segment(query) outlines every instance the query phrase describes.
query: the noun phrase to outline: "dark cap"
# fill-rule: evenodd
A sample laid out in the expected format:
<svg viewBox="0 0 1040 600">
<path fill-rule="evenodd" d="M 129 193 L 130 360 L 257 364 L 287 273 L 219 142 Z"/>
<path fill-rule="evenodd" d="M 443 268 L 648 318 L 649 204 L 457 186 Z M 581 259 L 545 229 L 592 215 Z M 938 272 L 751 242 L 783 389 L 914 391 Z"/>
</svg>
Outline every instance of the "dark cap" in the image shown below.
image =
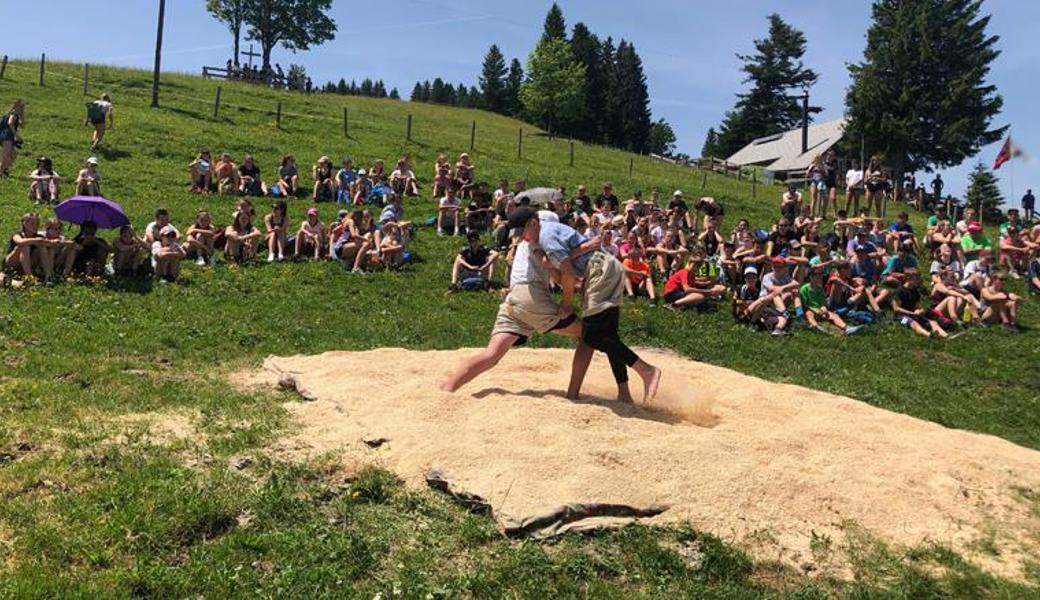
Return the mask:
<svg viewBox="0 0 1040 600">
<path fill-rule="evenodd" d="M 510 230 L 521 229 L 531 220 L 538 218 L 538 212 L 532 208 L 524 207 L 520 207 L 513 211 L 508 220 L 508 226 Z"/>
</svg>

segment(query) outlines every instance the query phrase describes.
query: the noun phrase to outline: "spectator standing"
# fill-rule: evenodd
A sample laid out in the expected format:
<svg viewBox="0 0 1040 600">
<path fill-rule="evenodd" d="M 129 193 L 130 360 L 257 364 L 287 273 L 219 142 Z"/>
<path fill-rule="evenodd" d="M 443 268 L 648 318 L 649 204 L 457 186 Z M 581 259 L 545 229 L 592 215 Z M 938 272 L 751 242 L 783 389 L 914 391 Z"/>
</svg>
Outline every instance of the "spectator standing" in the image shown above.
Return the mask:
<svg viewBox="0 0 1040 600">
<path fill-rule="evenodd" d="M 1021 203 L 1023 211 L 1023 216 L 1026 222 L 1032 222 L 1035 218 L 1035 198 L 1031 189 L 1028 189 L 1026 193 L 1022 198 Z"/>
<path fill-rule="evenodd" d="M 13 104 L 10 110 L 0 120 L 0 176 L 7 177 L 17 154 L 17 149 L 21 147 L 22 139 L 17 132 L 24 123 L 25 101 L 19 98 Z"/>
<path fill-rule="evenodd" d="M 931 182 L 931 186 L 933 194 L 933 201 L 938 202 L 942 197 L 942 192 L 944 187 L 944 183 L 941 177 L 941 174 L 937 173 L 935 178 Z"/>
<path fill-rule="evenodd" d="M 87 116 L 86 123 L 93 127 L 90 150 L 92 153 L 97 151 L 104 137 L 106 130 L 106 121 L 108 129 L 114 125 L 114 108 L 109 94 L 105 93 L 99 99 L 92 102 L 87 105 Z"/>
</svg>

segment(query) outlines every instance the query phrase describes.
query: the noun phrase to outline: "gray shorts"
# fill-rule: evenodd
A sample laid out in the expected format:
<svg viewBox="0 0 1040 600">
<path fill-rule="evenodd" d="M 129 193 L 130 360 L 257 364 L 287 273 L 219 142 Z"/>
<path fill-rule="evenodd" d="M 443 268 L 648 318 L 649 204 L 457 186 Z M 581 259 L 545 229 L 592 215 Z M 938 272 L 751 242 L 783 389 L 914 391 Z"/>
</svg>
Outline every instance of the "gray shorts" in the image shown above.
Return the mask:
<svg viewBox="0 0 1040 600">
<path fill-rule="evenodd" d="M 534 333 L 547 333 L 556 327 L 560 320 L 558 306 L 547 289 L 540 286 L 518 285 L 513 287 L 499 308 L 492 334 L 508 333 L 527 338 Z"/>
</svg>

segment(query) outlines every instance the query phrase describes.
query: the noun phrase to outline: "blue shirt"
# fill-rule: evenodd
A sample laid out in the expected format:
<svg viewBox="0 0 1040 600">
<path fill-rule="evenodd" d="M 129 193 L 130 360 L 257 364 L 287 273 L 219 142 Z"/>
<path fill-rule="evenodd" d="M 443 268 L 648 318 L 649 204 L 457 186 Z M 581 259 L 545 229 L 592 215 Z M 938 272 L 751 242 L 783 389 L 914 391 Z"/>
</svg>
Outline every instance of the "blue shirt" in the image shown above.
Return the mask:
<svg viewBox="0 0 1040 600">
<path fill-rule="evenodd" d="M 549 221 L 542 221 L 539 239 L 539 243 L 554 266 L 558 267 L 565 260 L 569 258 L 570 251 L 584 243 L 588 239 L 569 226 Z M 586 267 L 593 253 L 587 252 L 572 261 L 573 266 L 578 275 L 583 275 Z"/>
<path fill-rule="evenodd" d="M 874 283 L 878 277 L 876 261 L 868 259 L 861 262 L 857 260 L 852 262 L 852 273 L 854 277 L 861 278 L 865 280 L 869 284 Z"/>
</svg>

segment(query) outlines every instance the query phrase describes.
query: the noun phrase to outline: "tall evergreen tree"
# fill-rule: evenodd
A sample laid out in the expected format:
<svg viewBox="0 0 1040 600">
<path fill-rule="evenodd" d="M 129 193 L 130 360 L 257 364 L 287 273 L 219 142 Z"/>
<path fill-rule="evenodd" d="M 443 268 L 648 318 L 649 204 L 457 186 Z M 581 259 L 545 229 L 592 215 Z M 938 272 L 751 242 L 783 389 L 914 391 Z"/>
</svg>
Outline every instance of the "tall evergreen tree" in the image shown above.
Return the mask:
<svg viewBox="0 0 1040 600">
<path fill-rule="evenodd" d="M 388 97 L 395 100 L 400 100 L 400 94 L 397 87 L 393 87 L 390 91 Z"/>
<path fill-rule="evenodd" d="M 805 34 L 786 23 L 777 13 L 768 16 L 769 24 L 768 37 L 754 41 L 756 52 L 751 55 L 737 55 L 743 63 L 742 69 L 746 75 L 744 82 L 751 85 L 751 90 L 739 94 L 735 107 L 727 113 L 717 132 L 716 152 L 722 156 L 729 156 L 754 139 L 790 130 L 798 126 L 802 118 L 802 107 L 794 92 L 814 85 L 819 76 L 812 70 L 805 67 L 801 59 L 806 49 Z M 810 109 L 810 115 L 821 110 L 814 107 Z"/>
<path fill-rule="evenodd" d="M 617 117 L 620 122 L 620 138 L 613 140 L 613 145 L 637 152 L 647 152 L 651 123 L 651 114 L 649 106 L 649 96 L 641 60 L 632 44 L 622 40 L 619 44 L 616 55 L 616 75 L 617 79 L 616 100 Z"/>
<path fill-rule="evenodd" d="M 341 78 L 336 86 L 336 92 L 342 95 L 346 95 L 348 91 L 348 87 L 344 78 Z"/>
<path fill-rule="evenodd" d="M 713 157 L 721 155 L 718 148 L 718 138 L 716 130 L 712 127 L 710 127 L 706 134 L 706 138 L 701 150 L 701 157 Z"/>
<path fill-rule="evenodd" d="M 913 171 L 932 165 L 941 167 L 952 166 L 977 153 L 982 146 L 999 140 L 1006 128 L 990 129 L 991 119 L 999 113 L 1003 102 L 995 87 L 986 81 L 992 61 L 1000 54 L 995 47 L 998 37 L 986 34 L 990 16 L 980 16 L 981 0 L 946 0 L 942 2 L 907 2 L 900 0 L 875 0 L 863 61 L 849 66 L 852 82 L 846 95 L 846 138 L 866 145 L 869 151 L 883 154 L 898 182 L 907 168 Z"/>
<path fill-rule="evenodd" d="M 571 38 L 571 46 L 572 54 L 577 62 L 584 65 L 586 70 L 584 86 L 584 114 L 574 122 L 572 129 L 567 132 L 575 137 L 591 141 L 598 141 L 600 137 L 599 123 L 602 118 L 606 100 L 605 74 L 600 40 L 580 21 L 573 26 Z"/>
<path fill-rule="evenodd" d="M 429 101 L 433 103 L 438 103 L 443 104 L 447 103 L 448 96 L 446 93 L 444 82 L 439 76 L 433 80 Z"/>
<path fill-rule="evenodd" d="M 459 106 L 467 106 L 469 102 L 468 92 L 468 88 L 464 84 L 460 83 L 455 89 L 455 93 L 456 99 L 455 103 Z"/>
<path fill-rule="evenodd" d="M 522 113 L 522 106 L 519 95 L 524 81 L 524 73 L 523 68 L 519 60 L 515 58 L 511 62 L 504 89 L 504 95 L 505 99 L 503 104 L 507 114 L 513 116 L 520 116 Z"/>
<path fill-rule="evenodd" d="M 479 81 L 481 98 L 483 106 L 489 110 L 499 113 L 505 112 L 506 99 L 504 94 L 505 80 L 507 71 L 504 57 L 497 45 L 492 44 L 485 56 Z"/>
<path fill-rule="evenodd" d="M 1004 201 L 998 185 L 998 180 L 992 172 L 979 161 L 969 176 L 969 185 L 966 195 L 966 205 L 976 209 L 981 218 L 995 221 L 999 219 L 999 207 Z"/>
<path fill-rule="evenodd" d="M 432 93 L 432 86 L 428 80 L 423 82 L 422 102 L 431 102 L 433 96 Z"/>
<path fill-rule="evenodd" d="M 360 86 L 360 95 L 365 96 L 371 96 L 373 89 L 373 83 L 371 79 L 366 77 L 362 82 Z"/>
<path fill-rule="evenodd" d="M 550 8 L 545 18 L 541 41 L 545 41 L 554 39 L 564 41 L 566 41 L 566 26 L 563 13 L 555 1 Z"/>
<path fill-rule="evenodd" d="M 415 102 L 423 102 L 423 87 L 421 83 L 417 81 L 411 93 L 410 97 L 410 101 Z"/>
<path fill-rule="evenodd" d="M 481 106 L 482 98 L 480 90 L 474 86 L 470 86 L 468 94 L 469 100 L 468 107 L 472 108 L 476 108 Z"/>
<path fill-rule="evenodd" d="M 580 116 L 584 108 L 583 100 L 585 67 L 574 60 L 566 41 L 555 39 L 541 40 L 528 58 L 527 69 L 527 78 L 520 92 L 520 97 L 526 112 L 536 119 L 550 134 L 556 131 L 558 127 Z"/>
<path fill-rule="evenodd" d="M 621 118 L 619 83 L 616 58 L 616 49 L 612 39 L 609 35 L 603 42 L 601 48 L 601 60 L 604 92 L 603 103 L 603 109 L 599 116 L 598 131 L 598 136 L 601 141 L 610 145 L 618 145 L 623 136 Z"/>
</svg>

